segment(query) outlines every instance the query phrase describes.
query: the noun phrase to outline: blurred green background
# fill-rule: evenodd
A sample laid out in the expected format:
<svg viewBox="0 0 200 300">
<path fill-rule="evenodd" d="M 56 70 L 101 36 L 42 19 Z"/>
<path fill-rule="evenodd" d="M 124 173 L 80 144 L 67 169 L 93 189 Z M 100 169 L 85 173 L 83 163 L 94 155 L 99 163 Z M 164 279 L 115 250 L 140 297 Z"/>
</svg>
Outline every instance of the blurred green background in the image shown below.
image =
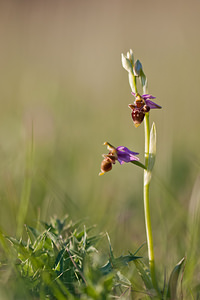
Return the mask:
<svg viewBox="0 0 200 300">
<path fill-rule="evenodd" d="M 116 164 L 111 172 L 99 177 L 101 155 L 107 151 L 102 142 L 107 141 L 116 146 L 123 145 L 134 151 L 140 152 L 140 158 L 143 162 L 144 144 L 143 124 L 135 130 L 130 114 L 129 103 L 133 102 L 126 72 L 121 65 L 121 53 L 125 53 L 132 47 L 136 59 L 140 59 L 148 79 L 148 91 L 156 97 L 156 103 L 162 106 L 162 110 L 153 110 L 150 115 L 150 122 L 155 121 L 157 129 L 157 158 L 151 188 L 151 208 L 155 249 L 157 259 L 169 259 L 172 265 L 187 252 L 186 245 L 189 240 L 188 221 L 190 217 L 190 202 L 193 186 L 199 173 L 200 161 L 199 147 L 200 111 L 199 91 L 200 43 L 199 35 L 200 21 L 200 2 L 195 0 L 187 1 L 132 1 L 124 0 L 82 1 L 7 1 L 0 1 L 0 199 L 1 203 L 0 216 L 0 228 L 11 235 L 15 235 L 20 201 L 26 176 L 27 152 L 31 144 L 33 127 L 34 151 L 34 160 L 31 172 L 32 185 L 26 223 L 34 226 L 38 219 L 47 220 L 53 215 L 61 217 L 68 213 L 73 220 L 82 219 L 88 224 L 97 224 L 97 230 L 109 232 L 116 254 L 127 253 L 128 250 L 133 251 L 145 241 L 145 234 L 142 193 L 143 171 L 132 164 L 120 165 Z"/>
</svg>

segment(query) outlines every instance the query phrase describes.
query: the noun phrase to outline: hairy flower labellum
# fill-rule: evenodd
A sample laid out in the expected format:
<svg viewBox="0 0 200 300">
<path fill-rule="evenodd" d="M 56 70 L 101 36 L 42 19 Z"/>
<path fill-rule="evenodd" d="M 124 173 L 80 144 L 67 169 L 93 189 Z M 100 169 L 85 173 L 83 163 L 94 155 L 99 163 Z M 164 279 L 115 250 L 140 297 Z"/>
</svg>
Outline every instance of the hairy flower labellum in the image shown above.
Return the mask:
<svg viewBox="0 0 200 300">
<path fill-rule="evenodd" d="M 135 125 L 135 127 L 138 127 L 142 122 L 144 118 L 145 114 L 146 113 L 142 110 L 135 108 L 131 111 L 133 112 L 131 113 L 133 121 Z"/>
<path fill-rule="evenodd" d="M 151 109 L 160 108 L 162 107 L 151 101 L 148 99 L 152 99 L 156 98 L 151 95 L 147 94 L 140 96 L 140 94 L 136 94 L 132 92 L 132 94 L 136 97 L 134 103 L 135 104 L 129 104 L 129 107 L 132 111 L 131 116 L 132 114 L 132 117 L 135 127 L 138 127 L 142 122 L 146 112 L 147 114 L 150 110 Z"/>
<path fill-rule="evenodd" d="M 108 157 L 104 158 L 104 159 L 101 164 L 101 169 L 102 173 L 104 173 L 110 171 L 112 168 L 112 163 L 113 163 L 111 159 Z"/>
</svg>

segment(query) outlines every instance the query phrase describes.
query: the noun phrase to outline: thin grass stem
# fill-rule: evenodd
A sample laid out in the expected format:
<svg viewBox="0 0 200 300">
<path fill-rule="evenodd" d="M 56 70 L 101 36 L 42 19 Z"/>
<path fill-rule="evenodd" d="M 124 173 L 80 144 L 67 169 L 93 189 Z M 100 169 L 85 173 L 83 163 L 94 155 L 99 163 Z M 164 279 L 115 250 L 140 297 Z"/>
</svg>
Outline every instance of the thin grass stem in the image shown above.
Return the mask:
<svg viewBox="0 0 200 300">
<path fill-rule="evenodd" d="M 20 200 L 19 209 L 17 217 L 17 227 L 16 234 L 19 239 L 22 236 L 23 228 L 28 209 L 30 197 L 32 181 L 33 157 L 34 155 L 33 136 L 33 133 L 32 136 L 32 140 L 27 153 L 26 166 L 23 185 L 21 198 Z"/>
</svg>

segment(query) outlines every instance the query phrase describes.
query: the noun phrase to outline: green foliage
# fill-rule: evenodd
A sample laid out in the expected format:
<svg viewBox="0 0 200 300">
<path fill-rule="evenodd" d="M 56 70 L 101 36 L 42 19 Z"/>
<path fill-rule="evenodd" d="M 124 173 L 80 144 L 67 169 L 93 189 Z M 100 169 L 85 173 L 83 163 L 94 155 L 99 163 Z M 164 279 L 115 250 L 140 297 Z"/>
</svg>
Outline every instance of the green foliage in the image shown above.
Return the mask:
<svg viewBox="0 0 200 300">
<path fill-rule="evenodd" d="M 185 257 L 175 266 L 165 285 L 160 280 L 158 285 L 163 286 L 161 290 L 156 291 L 153 286 L 149 268 L 141 256 L 136 256 L 136 254 L 141 248 L 141 246 L 135 253 L 117 257 L 114 255 L 109 236 L 107 235 L 109 250 L 109 260 L 105 262 L 106 257 L 97 251 L 96 244 L 103 238 L 103 234 L 95 235 L 89 235 L 93 227 L 87 228 L 80 222 L 73 223 L 66 217 L 62 220 L 53 218 L 50 223 L 42 222 L 42 230 L 37 229 L 30 226 L 25 226 L 27 239 L 19 239 L 11 237 L 6 237 L 0 232 L 0 241 L 6 255 L 1 261 L 0 267 L 1 275 L 0 294 L 5 296 L 2 298 L 6 300 L 19 299 L 91 299 L 104 300 L 114 297 L 120 297 L 120 299 L 160 299 L 167 300 L 180 298 L 182 294 L 182 288 L 178 290 L 180 283 L 179 277 L 185 261 Z M 136 268 L 132 268 L 132 276 L 127 267 L 132 260 Z M 189 291 L 192 293 L 197 293 L 199 289 L 198 286 L 195 291 Z"/>
<path fill-rule="evenodd" d="M 121 274 L 120 270 L 130 262 L 139 258 L 132 254 L 115 258 L 113 254 L 109 239 L 110 251 L 110 258 L 108 262 L 102 266 L 102 260 L 95 246 L 98 241 L 102 238 L 102 234 L 91 236 L 88 235 L 92 228 L 81 228 L 81 222 L 73 223 L 66 217 L 62 220 L 53 218 L 50 223 L 42 223 L 42 231 L 26 225 L 27 240 L 24 240 L 11 237 L 4 237 L 1 233 L 1 242 L 6 253 L 8 253 L 5 269 L 13 275 L 8 277 L 6 285 L 13 292 L 13 298 L 40 299 L 110 299 L 110 295 L 120 296 L 127 288 L 131 289 L 131 283 L 125 276 Z M 11 248 L 6 245 L 6 239 L 12 244 Z"/>
<path fill-rule="evenodd" d="M 172 300 L 177 298 L 176 291 L 177 293 L 177 288 L 179 275 L 182 268 L 183 264 L 185 260 L 185 258 L 183 258 L 173 269 L 169 279 L 167 291 L 167 295 L 166 298 Z"/>
<path fill-rule="evenodd" d="M 111 244 L 110 239 L 108 235 L 107 233 L 107 236 L 109 244 L 110 254 L 110 258 L 108 262 L 102 267 L 101 266 L 101 271 L 103 274 L 107 274 L 114 270 L 116 270 L 120 268 L 120 267 L 127 266 L 128 264 L 128 262 L 136 260 L 142 257 L 136 256 L 135 255 L 130 253 L 129 255 L 117 257 L 117 258 L 114 257 L 113 250 Z"/>
<path fill-rule="evenodd" d="M 138 273 L 141 277 L 144 283 L 145 287 L 149 290 L 153 290 L 153 285 L 151 279 L 149 268 L 146 266 L 144 262 L 140 261 L 136 261 L 134 262 L 137 269 Z"/>
</svg>

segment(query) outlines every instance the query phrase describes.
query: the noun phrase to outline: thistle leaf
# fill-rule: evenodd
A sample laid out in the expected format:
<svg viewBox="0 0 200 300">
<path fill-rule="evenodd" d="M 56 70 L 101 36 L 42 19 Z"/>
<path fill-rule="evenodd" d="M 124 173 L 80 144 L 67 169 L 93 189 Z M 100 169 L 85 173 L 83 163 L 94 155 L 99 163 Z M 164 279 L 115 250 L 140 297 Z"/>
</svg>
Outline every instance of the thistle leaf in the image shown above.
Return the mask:
<svg viewBox="0 0 200 300">
<path fill-rule="evenodd" d="M 113 257 L 109 259 L 109 260 L 104 266 L 100 268 L 101 272 L 105 275 L 109 273 L 115 269 L 119 270 L 118 269 L 124 266 L 127 266 L 130 261 L 133 261 L 137 259 L 141 258 L 141 257 L 133 255 L 134 254 L 128 254 L 130 255 L 120 256 L 116 258 Z"/>
<path fill-rule="evenodd" d="M 103 266 L 100 268 L 101 272 L 105 275 L 108 274 L 115 269 L 120 270 L 118 269 L 124 266 L 127 266 L 129 262 L 137 259 L 142 258 L 131 253 L 129 255 L 121 256 L 120 256 L 116 258 L 114 257 L 112 248 L 110 240 L 108 233 L 107 236 L 109 244 L 110 254 L 110 258 L 108 262 Z"/>
<path fill-rule="evenodd" d="M 35 240 L 37 239 L 40 234 L 40 233 L 37 229 L 30 226 L 25 225 L 25 228 L 28 236 L 31 242 L 31 244 L 34 244 Z"/>
</svg>

